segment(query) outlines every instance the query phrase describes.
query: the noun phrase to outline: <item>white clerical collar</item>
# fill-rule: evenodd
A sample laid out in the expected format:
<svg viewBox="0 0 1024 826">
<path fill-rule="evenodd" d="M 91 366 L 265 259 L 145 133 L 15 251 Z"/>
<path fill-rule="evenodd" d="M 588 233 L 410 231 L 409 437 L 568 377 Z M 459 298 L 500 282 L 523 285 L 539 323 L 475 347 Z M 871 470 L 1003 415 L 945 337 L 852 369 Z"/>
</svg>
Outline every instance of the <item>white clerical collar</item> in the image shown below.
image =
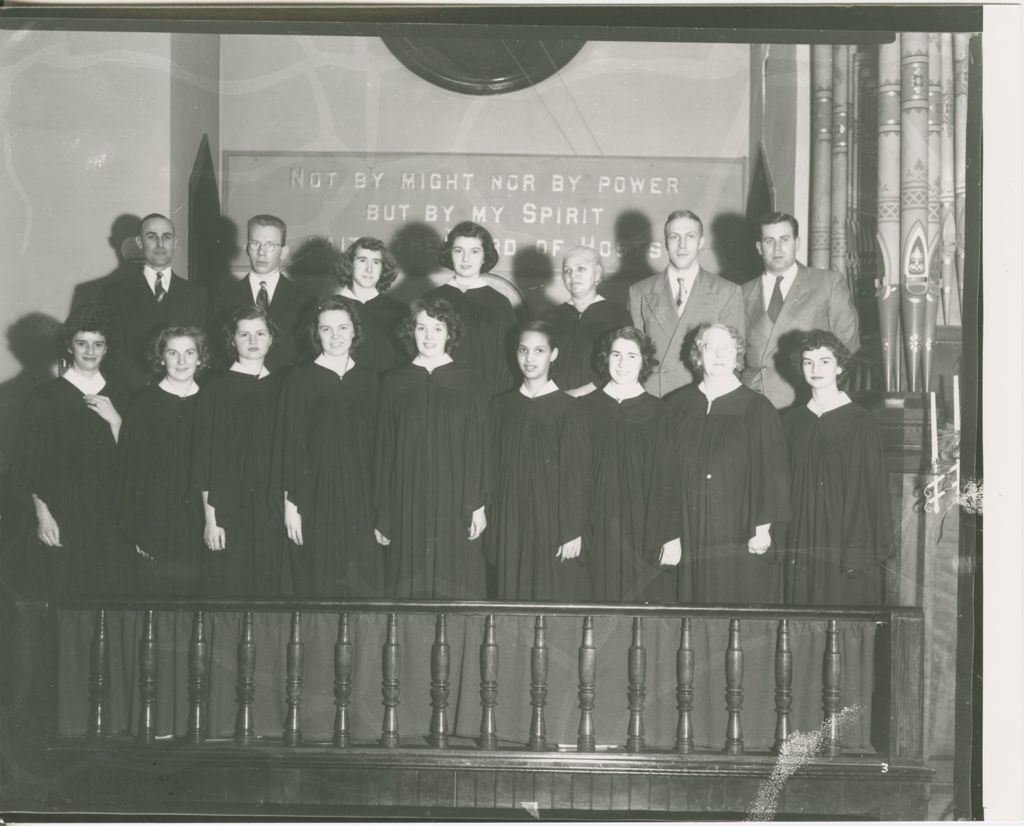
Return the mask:
<svg viewBox="0 0 1024 826">
<path fill-rule="evenodd" d="M 596 294 L 595 296 L 586 306 L 581 309 L 575 303 L 574 299 L 570 298 L 569 303 L 578 313 L 582 314 L 593 305 L 606 300 L 602 295 Z"/>
<path fill-rule="evenodd" d="M 487 282 L 479 275 L 471 279 L 459 279 L 456 275 L 447 283 L 463 292 L 473 289 L 476 289 L 488 286 Z"/>
<path fill-rule="evenodd" d="M 245 369 L 239 361 L 235 361 L 228 370 L 250 376 L 255 375 L 249 370 Z M 264 378 L 270 374 L 268 370 L 264 364 L 260 370 L 259 374 L 255 376 L 258 380 Z"/>
<path fill-rule="evenodd" d="M 375 298 L 380 294 L 378 290 L 375 290 L 373 295 L 365 299 L 359 297 L 350 286 L 344 286 L 339 290 L 338 295 L 352 299 L 362 303 L 364 303 Z"/>
<path fill-rule="evenodd" d="M 610 381 L 601 389 L 610 397 L 618 402 L 620 402 L 640 396 L 645 392 L 643 386 L 639 383 L 631 385 L 622 386 Z"/>
<path fill-rule="evenodd" d="M 519 391 L 522 395 L 528 398 L 536 398 L 560 391 L 557 385 L 553 380 L 549 379 L 546 384 L 534 393 L 530 393 L 526 386 L 525 382 L 520 386 Z"/>
<path fill-rule="evenodd" d="M 81 374 L 71 367 L 61 376 L 84 394 L 88 394 L 92 395 L 99 394 L 105 386 L 106 382 L 102 375 L 98 371 L 90 377 Z"/>
<path fill-rule="evenodd" d="M 337 368 L 337 361 L 321 352 L 314 360 L 314 363 L 327 369 L 332 371 L 340 377 L 344 376 L 355 364 L 354 360 L 348 355 L 340 370 Z"/>
<path fill-rule="evenodd" d="M 688 287 L 692 287 L 700 269 L 699 261 L 692 266 L 685 270 L 676 269 L 670 262 L 666 271 L 669 278 L 673 284 L 677 284 L 680 278 L 684 279 Z"/>
<path fill-rule="evenodd" d="M 452 363 L 453 359 L 447 353 L 442 357 L 435 361 L 428 362 L 419 355 L 414 358 L 412 362 L 415 365 L 425 368 L 428 372 L 432 372 L 436 368 Z"/>
<path fill-rule="evenodd" d="M 269 298 L 271 301 L 281 276 L 280 269 L 261 275 L 250 271 L 248 276 L 254 302 L 258 300 L 258 294 L 261 283 L 265 283 L 268 293 Z"/>
<path fill-rule="evenodd" d="M 833 398 L 836 403 L 826 406 L 818 405 L 813 397 L 807 402 L 807 407 L 817 418 L 826 413 L 851 403 L 852 401 L 845 391 L 839 391 L 838 395 Z"/>
<path fill-rule="evenodd" d="M 168 393 L 182 398 L 186 398 L 195 395 L 200 390 L 194 379 L 191 380 L 183 393 L 165 376 L 159 383 L 158 387 Z"/>
<path fill-rule="evenodd" d="M 710 408 L 712 402 L 718 398 L 732 392 L 742 385 L 736 375 L 731 375 L 722 381 L 722 387 L 716 390 L 711 390 L 703 379 L 698 386 L 699 390 L 704 394 L 708 401 L 708 407 Z"/>
<path fill-rule="evenodd" d="M 143 265 L 143 274 L 151 291 L 155 293 L 155 286 L 158 272 L 162 274 L 162 281 L 165 291 L 169 291 L 171 276 L 171 270 L 170 266 L 158 270 L 152 267 L 148 264 Z"/>
</svg>

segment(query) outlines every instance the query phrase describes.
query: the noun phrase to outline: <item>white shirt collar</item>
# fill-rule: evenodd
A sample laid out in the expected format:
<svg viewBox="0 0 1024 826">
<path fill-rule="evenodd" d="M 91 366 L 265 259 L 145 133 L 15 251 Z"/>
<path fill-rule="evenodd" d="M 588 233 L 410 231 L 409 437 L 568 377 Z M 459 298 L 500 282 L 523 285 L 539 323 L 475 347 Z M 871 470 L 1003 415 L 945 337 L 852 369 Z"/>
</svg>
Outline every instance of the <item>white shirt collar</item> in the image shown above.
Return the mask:
<svg viewBox="0 0 1024 826">
<path fill-rule="evenodd" d="M 585 312 L 589 307 L 606 300 L 603 296 L 597 293 L 591 302 L 590 302 L 581 310 L 576 306 L 575 301 L 571 298 L 567 303 L 575 309 L 579 314 Z"/>
<path fill-rule="evenodd" d="M 314 359 L 314 363 L 327 369 L 332 371 L 340 377 L 344 375 L 355 366 L 355 362 L 350 355 L 345 362 L 341 371 L 335 368 L 335 363 L 328 357 L 322 353 Z"/>
<path fill-rule="evenodd" d="M 845 391 L 840 391 L 836 398 L 837 404 L 827 407 L 823 407 L 816 404 L 813 397 L 807 402 L 806 406 L 815 416 L 819 417 L 825 413 L 830 412 L 853 402 Z"/>
<path fill-rule="evenodd" d="M 169 291 L 171 276 L 171 269 L 169 266 L 160 270 L 156 270 L 148 264 L 143 265 L 143 274 L 151 291 L 155 293 L 155 284 L 158 271 L 164 275 L 162 280 L 165 290 Z"/>
<path fill-rule="evenodd" d="M 235 361 L 229 369 L 230 371 L 243 374 L 244 375 L 253 375 L 252 373 L 242 367 L 239 361 Z M 270 374 L 265 365 L 261 367 L 260 373 L 255 377 L 259 379 L 264 378 Z"/>
<path fill-rule="evenodd" d="M 630 386 L 621 387 L 612 381 L 608 381 L 602 389 L 607 395 L 618 402 L 620 402 L 637 397 L 643 394 L 645 391 L 642 385 L 638 383 Z"/>
<path fill-rule="evenodd" d="M 742 385 L 740 381 L 735 375 L 729 377 L 728 384 L 724 384 L 723 388 L 714 393 L 703 380 L 699 383 L 698 388 L 704 394 L 708 401 L 708 409 L 710 409 L 712 402 L 718 398 L 732 392 Z"/>
<path fill-rule="evenodd" d="M 195 395 L 200 389 L 193 378 L 184 393 L 179 392 L 170 382 L 166 376 L 159 382 L 158 387 L 168 393 L 182 398 L 186 398 Z"/>
<path fill-rule="evenodd" d="M 698 275 L 700 268 L 699 262 L 695 262 L 688 270 L 677 270 L 670 262 L 665 270 L 672 286 L 677 288 L 679 279 L 682 277 L 690 288 Z"/>
<path fill-rule="evenodd" d="M 761 277 L 762 287 L 764 299 L 764 306 L 767 308 L 770 302 L 770 298 L 775 286 L 777 276 L 764 272 Z M 798 265 L 795 261 L 782 275 L 781 289 L 784 299 L 789 291 L 796 277 L 798 270 Z"/>
<path fill-rule="evenodd" d="M 73 367 L 65 371 L 62 377 L 84 394 L 96 395 L 100 393 L 106 384 L 104 377 L 98 372 L 91 377 L 87 377 L 78 373 Z"/>
<path fill-rule="evenodd" d="M 377 297 L 380 293 L 379 291 L 375 291 L 374 295 L 366 299 L 363 299 L 356 295 L 350 286 L 344 286 L 338 291 L 337 295 L 343 296 L 359 302 L 364 303 Z"/>
<path fill-rule="evenodd" d="M 549 379 L 543 387 L 535 393 L 532 394 L 527 390 L 525 381 L 520 387 L 519 391 L 522 395 L 528 398 L 536 398 L 560 391 L 557 385 L 553 380 Z"/>
<path fill-rule="evenodd" d="M 441 366 L 444 366 L 453 362 L 451 356 L 446 353 L 443 357 L 435 363 L 429 364 L 424 361 L 420 355 L 417 355 L 412 361 L 413 364 L 424 368 L 431 372 L 435 369 Z"/>
<path fill-rule="evenodd" d="M 463 292 L 488 286 L 487 282 L 483 279 L 482 275 L 479 275 L 472 280 L 460 279 L 455 275 L 447 283 Z"/>
<path fill-rule="evenodd" d="M 281 276 L 280 270 L 276 270 L 264 275 L 259 275 L 251 271 L 249 272 L 248 276 L 254 302 L 257 300 L 258 293 L 262 281 L 266 284 L 269 300 L 272 300 L 277 286 Z"/>
</svg>

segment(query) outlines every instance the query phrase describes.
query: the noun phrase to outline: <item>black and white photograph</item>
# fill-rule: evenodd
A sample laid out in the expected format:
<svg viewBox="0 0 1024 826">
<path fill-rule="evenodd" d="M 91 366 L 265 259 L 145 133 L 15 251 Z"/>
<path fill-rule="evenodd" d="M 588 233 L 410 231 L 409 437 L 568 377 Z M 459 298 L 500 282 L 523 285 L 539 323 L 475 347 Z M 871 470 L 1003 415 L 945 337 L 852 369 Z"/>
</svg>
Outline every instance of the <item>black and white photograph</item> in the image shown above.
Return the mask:
<svg viewBox="0 0 1024 826">
<path fill-rule="evenodd" d="M 0 238 L 6 262 L 0 293 L 0 810 L 5 820 L 132 819 L 926 821 L 1024 818 L 1016 767 L 1021 767 L 1020 358 L 1020 8 L 976 5 L 630 6 L 393 5 L 13 5 L 0 10 Z M 984 431 L 993 506 L 983 566 Z"/>
</svg>

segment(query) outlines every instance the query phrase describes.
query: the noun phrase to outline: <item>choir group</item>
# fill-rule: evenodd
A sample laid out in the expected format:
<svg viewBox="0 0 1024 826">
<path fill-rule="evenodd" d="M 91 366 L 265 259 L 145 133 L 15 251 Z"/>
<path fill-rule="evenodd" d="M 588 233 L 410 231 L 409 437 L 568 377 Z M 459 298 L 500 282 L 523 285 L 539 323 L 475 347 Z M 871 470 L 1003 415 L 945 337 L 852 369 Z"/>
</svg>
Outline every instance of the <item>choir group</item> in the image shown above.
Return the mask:
<svg viewBox="0 0 1024 826">
<path fill-rule="evenodd" d="M 571 299 L 538 319 L 523 321 L 502 294 L 482 278 L 499 260 L 490 232 L 471 221 L 457 224 L 442 245 L 439 263 L 454 274 L 408 307 L 387 295 L 397 265 L 382 241 L 367 237 L 354 242 L 341 257 L 335 293 L 319 301 L 279 271 L 288 254 L 286 225 L 274 216 L 257 216 L 248 223 L 249 275 L 223 293 L 209 315 L 219 320 L 207 331 L 204 291 L 170 273 L 175 228 L 163 215 L 146 216 L 140 238 L 146 262 L 135 282 L 112 285 L 100 306 L 77 309 L 65 324 L 66 368 L 60 377 L 40 386 L 28 401 L 12 474 L 35 514 L 33 554 L 40 582 L 52 593 L 202 595 L 210 597 L 483 599 L 595 602 L 872 604 L 882 601 L 882 562 L 892 552 L 892 520 L 883 452 L 876 420 L 842 391 L 851 350 L 833 331 L 808 328 L 791 353 L 811 395 L 781 415 L 764 391 L 740 382 L 749 359 L 743 325 L 708 319 L 670 338 L 674 352 L 659 353 L 642 320 L 597 291 L 603 274 L 599 255 L 585 246 L 568 251 L 561 274 Z M 683 362 L 692 381 L 660 397 L 647 391 L 661 362 Z M 703 238 L 668 240 L 692 213 L 676 213 L 666 226 L 666 241 L 690 248 L 692 262 Z M 674 303 L 685 320 L 685 305 L 704 282 L 680 279 Z M 714 287 L 742 318 L 739 287 Z M 785 297 L 771 294 L 765 303 L 777 317 Z"/>
</svg>

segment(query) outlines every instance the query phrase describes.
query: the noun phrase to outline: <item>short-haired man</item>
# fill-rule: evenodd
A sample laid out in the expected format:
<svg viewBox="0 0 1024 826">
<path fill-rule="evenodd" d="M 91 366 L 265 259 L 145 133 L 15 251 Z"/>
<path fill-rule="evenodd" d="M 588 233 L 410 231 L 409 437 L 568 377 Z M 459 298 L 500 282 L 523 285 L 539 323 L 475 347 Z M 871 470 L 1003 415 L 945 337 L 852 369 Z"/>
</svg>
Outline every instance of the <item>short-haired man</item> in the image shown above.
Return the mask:
<svg viewBox="0 0 1024 826">
<path fill-rule="evenodd" d="M 286 223 L 276 215 L 259 214 L 248 220 L 246 251 L 250 261 L 250 271 L 240 280 L 229 285 L 223 290 L 218 303 L 218 320 L 222 320 L 240 306 L 261 306 L 268 312 L 278 329 L 278 336 L 265 362 L 267 369 L 272 371 L 296 364 L 302 357 L 299 342 L 304 330 L 303 326 L 316 301 L 315 296 L 306 288 L 287 277 L 281 269 L 289 254 Z"/>
<path fill-rule="evenodd" d="M 756 247 L 764 263 L 764 273 L 743 285 L 748 341 L 743 382 L 752 389 L 762 393 L 780 410 L 794 404 L 801 380 L 791 362 L 790 356 L 802 332 L 818 329 L 833 332 L 853 354 L 860 348 L 858 316 L 845 277 L 837 272 L 806 267 L 795 260 L 799 241 L 799 225 L 793 215 L 773 211 L 759 220 L 760 233 Z"/>
<path fill-rule="evenodd" d="M 109 366 L 122 381 L 135 388 L 145 387 L 153 377 L 149 363 L 150 345 L 160 331 L 169 326 L 206 326 L 208 303 L 205 289 L 180 277 L 171 270 L 176 237 L 174 224 L 165 215 L 153 213 L 143 217 L 137 240 L 145 259 L 138 271 L 105 286 L 101 294 L 101 301 L 111 324 L 114 341 Z"/>
<path fill-rule="evenodd" d="M 629 310 L 634 325 L 645 332 L 655 344 L 659 364 L 645 384 L 646 390 L 657 397 L 662 397 L 694 380 L 684 355 L 684 339 L 701 324 L 719 322 L 735 328 L 740 336 L 744 335 L 745 323 L 741 291 L 739 286 L 702 268 L 698 260 L 705 243 L 703 224 L 699 216 L 689 210 L 677 210 L 668 215 L 664 228 L 665 244 L 670 263 L 665 270 L 633 284 L 629 292 Z"/>
</svg>

